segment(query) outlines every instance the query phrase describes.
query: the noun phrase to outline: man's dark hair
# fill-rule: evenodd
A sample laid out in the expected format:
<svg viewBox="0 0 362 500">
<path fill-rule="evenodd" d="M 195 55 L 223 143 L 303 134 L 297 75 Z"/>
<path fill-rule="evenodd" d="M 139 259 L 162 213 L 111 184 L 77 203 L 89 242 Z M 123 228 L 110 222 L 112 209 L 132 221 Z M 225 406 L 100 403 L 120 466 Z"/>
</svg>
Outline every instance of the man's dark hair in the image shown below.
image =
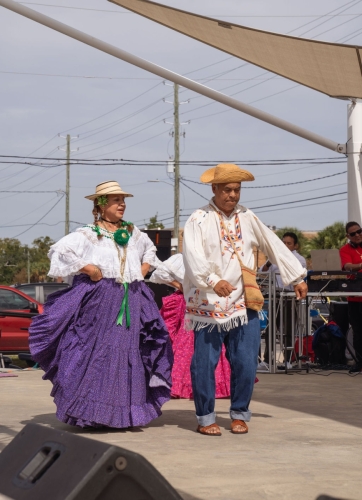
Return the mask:
<svg viewBox="0 0 362 500">
<path fill-rule="evenodd" d="M 353 226 L 359 226 L 360 228 L 360 224 L 356 222 L 352 221 L 351 221 L 347 223 L 345 227 L 346 233 L 348 234 L 349 229 Z"/>
<path fill-rule="evenodd" d="M 290 237 L 294 240 L 294 244 L 297 245 L 298 243 L 298 239 L 297 235 L 293 232 L 286 232 L 285 234 L 284 232 L 283 238 L 286 237 Z"/>
</svg>

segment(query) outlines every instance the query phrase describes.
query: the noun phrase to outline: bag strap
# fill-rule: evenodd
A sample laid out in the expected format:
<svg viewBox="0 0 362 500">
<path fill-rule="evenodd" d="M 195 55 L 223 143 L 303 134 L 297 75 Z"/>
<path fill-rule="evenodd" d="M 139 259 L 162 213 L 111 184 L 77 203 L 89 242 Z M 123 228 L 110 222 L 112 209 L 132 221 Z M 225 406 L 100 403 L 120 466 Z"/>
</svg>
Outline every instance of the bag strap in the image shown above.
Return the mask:
<svg viewBox="0 0 362 500">
<path fill-rule="evenodd" d="M 223 219 L 220 213 L 216 210 L 214 206 L 210 204 L 211 208 L 216 212 L 218 216 L 223 228 L 227 235 L 229 241 L 231 245 L 238 260 L 238 261 L 242 271 L 243 267 L 248 268 L 243 263 L 239 255 L 235 246 L 235 244 L 231 237 L 230 233 L 226 225 L 225 224 Z"/>
</svg>

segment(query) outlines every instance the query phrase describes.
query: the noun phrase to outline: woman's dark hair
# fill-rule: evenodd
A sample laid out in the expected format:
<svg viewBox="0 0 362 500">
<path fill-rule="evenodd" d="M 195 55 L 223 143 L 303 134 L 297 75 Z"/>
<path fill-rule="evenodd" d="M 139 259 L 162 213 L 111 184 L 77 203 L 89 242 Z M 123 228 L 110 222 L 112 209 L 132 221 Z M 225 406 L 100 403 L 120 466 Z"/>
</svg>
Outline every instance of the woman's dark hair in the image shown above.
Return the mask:
<svg viewBox="0 0 362 500">
<path fill-rule="evenodd" d="M 294 240 L 294 244 L 297 245 L 298 243 L 298 239 L 297 235 L 293 232 L 286 232 L 285 234 L 284 232 L 283 238 L 285 237 L 289 237 L 293 239 Z"/>
<path fill-rule="evenodd" d="M 354 226 L 359 226 L 360 228 L 360 224 L 356 222 L 352 221 L 351 221 L 347 223 L 345 227 L 346 233 L 348 234 L 349 229 Z"/>
<path fill-rule="evenodd" d="M 92 212 L 92 213 L 94 217 L 94 226 L 98 226 L 99 222 L 99 220 L 100 208 L 98 204 L 98 200 L 97 197 L 94 201 L 94 206 Z M 99 240 L 101 237 L 101 236 L 99 233 L 98 236 Z"/>
</svg>

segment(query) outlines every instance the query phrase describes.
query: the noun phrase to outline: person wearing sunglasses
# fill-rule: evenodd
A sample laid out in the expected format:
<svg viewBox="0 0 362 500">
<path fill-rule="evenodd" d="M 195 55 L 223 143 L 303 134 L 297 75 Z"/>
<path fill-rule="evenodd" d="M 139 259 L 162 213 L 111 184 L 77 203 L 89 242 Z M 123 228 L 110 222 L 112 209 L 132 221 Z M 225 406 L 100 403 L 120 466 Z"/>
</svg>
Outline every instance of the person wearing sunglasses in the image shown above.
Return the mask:
<svg viewBox="0 0 362 500">
<path fill-rule="evenodd" d="M 359 223 L 353 221 L 346 223 L 346 237 L 350 241 L 340 249 L 340 255 L 343 270 L 356 272 L 362 272 L 362 229 Z M 353 345 L 355 352 L 357 361 L 356 364 L 351 367 L 350 373 L 359 373 L 362 369 L 362 297 L 354 296 L 348 298 L 348 307 L 349 321 L 353 331 Z"/>
</svg>

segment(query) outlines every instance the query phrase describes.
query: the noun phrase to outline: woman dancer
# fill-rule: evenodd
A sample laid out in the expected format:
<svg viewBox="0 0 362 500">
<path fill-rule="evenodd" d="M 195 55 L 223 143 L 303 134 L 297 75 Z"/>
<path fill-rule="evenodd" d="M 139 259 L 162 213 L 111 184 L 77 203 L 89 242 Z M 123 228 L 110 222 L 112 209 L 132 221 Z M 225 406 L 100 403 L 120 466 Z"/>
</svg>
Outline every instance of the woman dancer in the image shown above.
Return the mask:
<svg viewBox="0 0 362 500">
<path fill-rule="evenodd" d="M 182 290 L 182 284 L 185 272 L 182 254 L 176 254 L 160 264 L 151 276 L 150 281 L 154 283 L 163 284 L 167 284 L 173 286 L 177 291 L 171 295 L 163 298 L 163 306 L 161 310 L 161 314 L 167 326 L 172 342 L 172 347 L 174 355 L 174 364 L 172 370 L 172 389 L 171 393 L 172 397 L 185 398 L 193 398 L 192 389 L 190 367 L 194 349 L 194 334 L 192 330 L 185 329 L 184 320 L 186 306 Z M 221 398 L 230 396 L 230 366 L 225 355 L 225 346 L 223 346 L 221 356 L 215 372 L 215 390 L 216 398 Z"/>
<path fill-rule="evenodd" d="M 29 330 L 30 349 L 33 358 L 45 371 L 44 379 L 50 379 L 53 384 L 52 396 L 56 405 L 58 419 L 70 425 L 99 427 L 104 426 L 119 428 L 144 425 L 161 415 L 161 406 L 170 398 L 172 350 L 167 331 L 149 289 L 142 280 L 150 267 L 157 264 L 156 250 L 149 238 L 131 223 L 123 220 L 126 205 L 125 198 L 133 195 L 123 191 L 116 181 L 107 181 L 97 186 L 95 194 L 85 197 L 93 202 L 94 223 L 83 227 L 68 235 L 52 246 L 49 255 L 51 262 L 49 277 L 75 276 L 70 288 L 52 294 L 45 305 L 43 313 L 35 318 Z"/>
</svg>

